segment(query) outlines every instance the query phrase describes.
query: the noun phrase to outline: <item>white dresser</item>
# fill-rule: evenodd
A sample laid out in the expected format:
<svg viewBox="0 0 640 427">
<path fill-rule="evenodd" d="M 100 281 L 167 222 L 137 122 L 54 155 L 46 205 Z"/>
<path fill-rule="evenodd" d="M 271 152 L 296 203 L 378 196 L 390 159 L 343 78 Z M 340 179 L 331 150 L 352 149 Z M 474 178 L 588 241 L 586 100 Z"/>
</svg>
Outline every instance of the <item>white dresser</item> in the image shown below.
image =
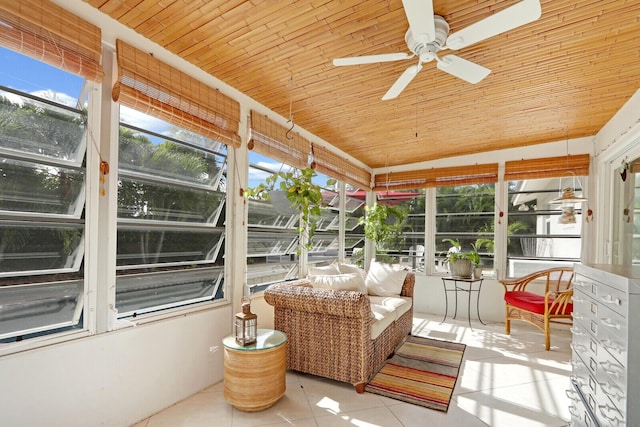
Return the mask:
<svg viewBox="0 0 640 427">
<path fill-rule="evenodd" d="M 588 265 L 576 264 L 574 284 L 574 313 L 572 367 L 572 390 L 568 392 L 571 402 L 572 426 L 640 426 L 640 404 L 638 400 L 640 386 L 640 267 L 616 265 Z"/>
</svg>

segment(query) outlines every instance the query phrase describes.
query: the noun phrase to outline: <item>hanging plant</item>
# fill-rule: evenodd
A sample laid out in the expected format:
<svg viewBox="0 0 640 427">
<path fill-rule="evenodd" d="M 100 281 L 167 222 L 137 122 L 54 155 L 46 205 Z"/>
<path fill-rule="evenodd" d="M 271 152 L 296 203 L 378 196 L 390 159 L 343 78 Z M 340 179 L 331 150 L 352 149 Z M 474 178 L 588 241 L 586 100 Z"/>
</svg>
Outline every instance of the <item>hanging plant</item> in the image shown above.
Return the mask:
<svg viewBox="0 0 640 427">
<path fill-rule="evenodd" d="M 365 215 L 359 219 L 359 224 L 364 225 L 364 233 L 366 238 L 375 242 L 376 250 L 381 249 L 384 244 L 390 242 L 401 234 L 404 223 L 408 216 L 407 209 L 399 205 L 394 206 L 376 203 L 371 206 L 365 206 Z"/>
<path fill-rule="evenodd" d="M 324 204 L 322 196 L 322 188 L 312 181 L 318 175 L 312 167 L 288 172 L 280 171 L 271 175 L 264 180 L 266 181 L 253 188 L 246 188 L 245 196 L 271 201 L 275 209 L 283 209 L 280 207 L 276 207 L 278 200 L 286 198 L 290 205 L 284 209 L 291 209 L 288 214 L 300 213 L 300 224 L 298 231 L 303 234 L 304 246 L 308 249 L 313 249 L 313 239 L 317 226 L 317 220 L 322 212 L 321 208 Z M 331 178 L 327 180 L 326 186 L 333 186 L 337 181 Z M 280 194 L 276 194 L 279 190 Z"/>
</svg>

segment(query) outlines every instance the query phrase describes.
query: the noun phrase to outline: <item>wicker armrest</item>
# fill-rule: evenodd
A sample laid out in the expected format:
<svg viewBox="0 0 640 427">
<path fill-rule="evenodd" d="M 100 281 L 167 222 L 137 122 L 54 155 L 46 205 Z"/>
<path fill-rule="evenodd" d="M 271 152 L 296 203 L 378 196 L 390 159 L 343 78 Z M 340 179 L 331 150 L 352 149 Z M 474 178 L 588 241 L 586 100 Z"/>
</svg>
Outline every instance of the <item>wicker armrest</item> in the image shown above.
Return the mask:
<svg viewBox="0 0 640 427">
<path fill-rule="evenodd" d="M 298 279 L 281 282 L 279 282 L 275 285 L 282 286 L 296 286 L 312 288 L 313 286 L 309 280 L 304 278 L 302 279 Z"/>
<path fill-rule="evenodd" d="M 364 293 L 353 291 L 339 291 L 301 286 L 293 286 L 289 283 L 280 283 L 269 286 L 265 291 L 264 296 L 266 302 L 275 307 L 285 308 L 300 311 L 311 312 L 343 317 L 358 318 L 368 318 L 372 317 L 369 299 Z"/>
<path fill-rule="evenodd" d="M 564 291 L 558 292 L 548 292 L 545 296 L 545 304 L 548 308 L 549 313 L 556 314 L 561 314 L 570 313 L 569 307 L 572 302 L 573 293 L 573 289 L 569 289 Z M 549 299 L 553 299 L 553 303 L 549 304 Z"/>
<path fill-rule="evenodd" d="M 401 292 L 401 296 L 409 297 L 413 298 L 414 294 L 415 278 L 415 273 L 411 272 L 410 272 L 406 275 Z"/>
<path fill-rule="evenodd" d="M 511 291 L 524 291 L 528 284 L 539 278 L 548 276 L 548 271 L 539 271 L 517 278 L 506 278 L 499 281 L 503 286 L 506 292 Z M 507 288 L 509 287 L 514 287 L 511 289 Z"/>
</svg>

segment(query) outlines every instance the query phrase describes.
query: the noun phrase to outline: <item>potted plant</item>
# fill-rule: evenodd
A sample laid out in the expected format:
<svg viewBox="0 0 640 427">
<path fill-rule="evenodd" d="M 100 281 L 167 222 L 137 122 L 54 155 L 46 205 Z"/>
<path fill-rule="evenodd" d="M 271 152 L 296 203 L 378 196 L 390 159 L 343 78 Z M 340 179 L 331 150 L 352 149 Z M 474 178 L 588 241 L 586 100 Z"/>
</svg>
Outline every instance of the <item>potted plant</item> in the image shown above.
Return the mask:
<svg viewBox="0 0 640 427">
<path fill-rule="evenodd" d="M 365 216 L 359 218 L 359 224 L 364 225 L 364 236 L 375 243 L 376 251 L 376 260 L 384 262 L 392 262 L 394 258 L 385 259 L 382 255 L 378 254 L 378 250 L 382 249 L 385 243 L 388 243 L 401 234 L 404 223 L 408 215 L 407 211 L 403 206 L 396 205 L 378 204 L 377 202 L 370 206 L 365 206 Z"/>
<path fill-rule="evenodd" d="M 443 242 L 448 242 L 451 246 L 448 251 L 446 259 L 452 276 L 457 277 L 468 278 L 472 276 L 472 271 L 473 265 L 470 254 L 462 251 L 460 243 L 458 239 L 443 239 Z M 479 264 L 479 255 L 477 258 Z M 476 250 L 475 255 L 478 255 Z"/>
<path fill-rule="evenodd" d="M 471 243 L 472 251 L 467 254 L 468 259 L 470 260 L 473 265 L 473 277 L 478 279 L 482 276 L 481 259 L 478 251 L 480 250 L 481 244 L 478 244 L 478 240 L 475 245 Z"/>
<path fill-rule="evenodd" d="M 297 169 L 292 172 L 277 172 L 267 177 L 264 182 L 257 186 L 245 189 L 245 196 L 271 201 L 277 212 L 284 214 L 300 214 L 300 224 L 298 231 L 303 233 L 304 246 L 308 249 L 313 248 L 313 239 L 317 226 L 317 219 L 321 214 L 321 209 L 323 205 L 322 188 L 312 181 L 318 175 L 313 168 Z M 336 179 L 328 179 L 326 186 L 335 185 Z"/>
</svg>

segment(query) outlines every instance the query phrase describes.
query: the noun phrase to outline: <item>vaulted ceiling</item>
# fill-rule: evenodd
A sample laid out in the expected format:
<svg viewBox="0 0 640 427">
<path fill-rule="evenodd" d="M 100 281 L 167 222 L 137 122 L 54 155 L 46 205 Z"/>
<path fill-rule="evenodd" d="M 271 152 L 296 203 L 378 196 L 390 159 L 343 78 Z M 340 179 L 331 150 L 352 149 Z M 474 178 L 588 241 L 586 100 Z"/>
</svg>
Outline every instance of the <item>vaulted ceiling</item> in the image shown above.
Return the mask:
<svg viewBox="0 0 640 427">
<path fill-rule="evenodd" d="M 640 2 L 635 0 L 541 0 L 542 14 L 538 20 L 456 51 L 456 55 L 491 69 L 489 76 L 473 85 L 436 69 L 435 61 L 424 64 L 423 69 L 396 99 L 381 101 L 383 95 L 407 67 L 418 61 L 409 60 L 342 67 L 332 65 L 333 58 L 408 51 L 404 39 L 408 24 L 401 0 L 382 1 L 362 0 L 311 0 L 289 1 L 263 0 L 84 0 L 91 5 L 288 119 L 291 111 L 295 123 L 373 168 L 408 164 L 452 156 L 594 135 L 640 86 Z M 519 2 L 515 0 L 433 0 L 434 12 L 447 20 L 453 33 Z"/>
</svg>

